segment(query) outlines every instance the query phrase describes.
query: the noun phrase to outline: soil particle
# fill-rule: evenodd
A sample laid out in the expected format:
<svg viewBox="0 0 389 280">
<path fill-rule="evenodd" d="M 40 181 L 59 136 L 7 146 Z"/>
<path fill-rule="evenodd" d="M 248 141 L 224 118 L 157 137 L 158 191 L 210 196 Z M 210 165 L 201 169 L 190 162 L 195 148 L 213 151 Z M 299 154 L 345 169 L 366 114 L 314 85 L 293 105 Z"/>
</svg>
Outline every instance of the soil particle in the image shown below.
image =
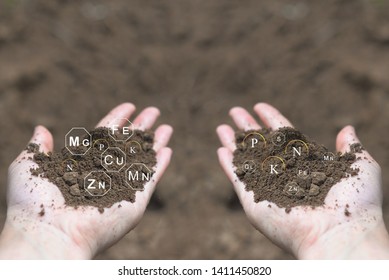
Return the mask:
<svg viewBox="0 0 389 280">
<path fill-rule="evenodd" d="M 81 192 L 78 184 L 73 184 L 75 185 L 72 185 L 69 189 L 70 194 L 74 196 L 79 196 L 77 197 L 81 196 Z"/>
<path fill-rule="evenodd" d="M 309 191 L 309 195 L 312 196 L 317 196 L 320 192 L 320 187 L 314 184 L 311 184 L 310 190 Z"/>
<path fill-rule="evenodd" d="M 37 214 L 41 217 L 45 215 L 45 210 L 43 204 L 40 205 L 41 211 Z"/>
<path fill-rule="evenodd" d="M 346 216 L 348 217 L 351 216 L 351 212 L 349 210 L 349 206 L 347 203 L 346 206 L 344 210 L 345 217 Z"/>
<path fill-rule="evenodd" d="M 325 173 L 321 172 L 312 172 L 311 177 L 312 175 L 312 183 L 319 186 L 320 185 L 321 185 L 326 181 L 327 177 Z"/>
<path fill-rule="evenodd" d="M 67 172 L 65 173 L 64 173 L 63 177 L 62 177 L 65 182 L 69 185 L 73 185 L 77 183 L 78 175 L 78 173 L 76 172 Z"/>
</svg>

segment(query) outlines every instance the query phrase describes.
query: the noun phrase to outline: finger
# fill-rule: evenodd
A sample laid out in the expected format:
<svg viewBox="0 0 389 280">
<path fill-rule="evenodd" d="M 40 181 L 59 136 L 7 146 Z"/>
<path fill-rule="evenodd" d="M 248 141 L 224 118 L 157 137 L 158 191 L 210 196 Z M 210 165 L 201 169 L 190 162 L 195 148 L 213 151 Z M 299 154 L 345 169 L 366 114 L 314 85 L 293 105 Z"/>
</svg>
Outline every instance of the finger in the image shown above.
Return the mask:
<svg viewBox="0 0 389 280">
<path fill-rule="evenodd" d="M 131 103 L 124 103 L 120 105 L 119 105 L 110 111 L 96 126 L 97 127 L 108 127 L 113 125 L 117 125 L 122 126 L 126 124 L 126 120 L 130 120 L 129 119 L 136 109 L 134 105 Z"/>
<path fill-rule="evenodd" d="M 235 140 L 235 134 L 233 130 L 230 126 L 226 125 L 220 125 L 217 129 L 217 133 L 221 142 L 223 146 L 227 148 L 231 151 L 233 151 L 236 149 Z"/>
<path fill-rule="evenodd" d="M 155 189 L 156 185 L 160 180 L 162 176 L 169 164 L 171 159 L 172 151 L 170 148 L 164 147 L 165 148 L 161 148 L 157 154 L 157 162 L 156 171 L 154 175 L 152 176 L 151 181 L 146 184 L 145 187 L 144 191 L 140 192 L 137 192 L 136 197 L 136 202 L 134 202 L 138 204 L 138 209 L 142 209 L 144 211 Z"/>
<path fill-rule="evenodd" d="M 293 127 L 293 126 L 289 121 L 289 120 L 282 115 L 279 111 L 270 105 L 265 103 L 259 103 L 254 106 L 254 110 L 266 126 L 274 130 L 276 130 L 282 127 Z"/>
<path fill-rule="evenodd" d="M 34 131 L 33 135 L 29 142 L 29 144 L 35 144 L 39 146 L 38 150 L 40 151 L 38 152 L 48 153 L 53 151 L 53 138 L 51 133 L 43 126 L 37 126 Z M 30 157 L 26 155 L 31 152 L 27 150 L 23 150 L 10 166 L 10 169 L 13 169 L 16 165 L 16 164 L 29 158 Z"/>
<path fill-rule="evenodd" d="M 354 144 L 361 144 L 356 134 L 354 127 L 350 126 L 346 126 L 338 133 L 336 141 L 336 148 L 339 153 L 355 152 L 356 160 L 351 166 L 353 168 L 359 170 L 356 177 L 347 178 L 349 185 L 355 186 L 353 185 L 359 186 L 357 190 L 361 197 L 360 197 L 365 204 L 372 205 L 382 205 L 382 174 L 381 167 L 365 149 L 359 151 L 351 146 Z M 340 203 L 339 198 L 335 197 L 333 193 L 325 198 L 327 199 Z M 367 185 L 363 184 L 368 181 Z"/>
<path fill-rule="evenodd" d="M 350 147 L 352 144 L 361 143 L 356 135 L 355 130 L 352 126 L 346 126 L 338 133 L 336 141 L 336 150 L 342 153 L 350 152 Z"/>
<path fill-rule="evenodd" d="M 173 128 L 171 126 L 167 125 L 162 125 L 158 127 L 155 132 L 155 140 L 153 148 L 157 153 L 161 148 L 166 147 L 171 137 L 173 132 Z"/>
<path fill-rule="evenodd" d="M 250 130 L 256 130 L 261 128 L 260 126 L 252 116 L 244 109 L 240 107 L 235 107 L 230 110 L 230 115 L 239 129 L 241 129 L 245 131 Z"/>
<path fill-rule="evenodd" d="M 29 143 L 37 144 L 39 147 L 39 151 L 46 153 L 54 151 L 53 150 L 53 138 L 51 133 L 43 126 L 37 126 L 34 131 L 33 135 Z"/>
<path fill-rule="evenodd" d="M 160 115 L 160 110 L 154 107 L 149 107 L 145 109 L 134 119 L 133 123 L 134 127 L 140 130 L 151 129 L 154 124 L 156 120 Z"/>
<path fill-rule="evenodd" d="M 354 127 L 350 126 L 346 126 L 338 133 L 336 141 L 336 147 L 337 151 L 343 153 L 350 152 L 351 150 L 351 145 L 356 144 L 360 144 L 360 141 L 357 136 Z M 367 159 L 371 161 L 375 161 L 369 153 L 365 150 L 363 150 L 362 153 Z"/>
</svg>

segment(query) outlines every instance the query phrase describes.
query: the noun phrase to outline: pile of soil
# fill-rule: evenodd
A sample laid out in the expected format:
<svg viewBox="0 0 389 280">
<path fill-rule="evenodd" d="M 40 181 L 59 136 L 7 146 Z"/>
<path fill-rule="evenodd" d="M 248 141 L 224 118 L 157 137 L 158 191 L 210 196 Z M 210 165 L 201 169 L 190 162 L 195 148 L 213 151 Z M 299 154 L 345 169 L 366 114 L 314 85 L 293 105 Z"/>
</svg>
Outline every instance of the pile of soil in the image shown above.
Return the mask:
<svg viewBox="0 0 389 280">
<path fill-rule="evenodd" d="M 285 127 L 275 131 L 266 129 L 244 132 L 240 131 L 236 132 L 236 147 L 233 163 L 235 165 L 238 178 L 246 185 L 246 191 L 254 191 L 254 201 L 258 202 L 266 200 L 273 203 L 289 212 L 294 206 L 306 205 L 314 207 L 323 205 L 330 188 L 344 178 L 357 175 L 360 170 L 349 167 L 358 159 L 355 154 L 363 149 L 360 144 L 353 144 L 350 152 L 343 154 L 329 152 L 327 148 L 312 141 L 300 132 L 290 127 Z"/>
<path fill-rule="evenodd" d="M 33 160 L 37 163 L 39 167 L 31 170 L 33 175 L 46 178 L 53 183 L 59 188 L 65 199 L 65 205 L 76 207 L 85 205 L 98 207 L 100 212 L 117 202 L 124 201 L 135 202 L 135 197 L 136 191 L 141 190 L 146 181 L 136 181 L 130 187 L 126 182 L 126 170 L 136 162 L 135 170 L 141 171 L 142 167 L 148 169 L 152 175 L 156 161 L 156 154 L 153 148 L 154 135 L 152 131 L 146 131 L 134 130 L 133 134 L 128 140 L 124 140 L 123 135 L 119 134 L 116 135 L 116 140 L 111 137 L 108 132 L 108 128 L 98 128 L 90 132 L 92 140 L 90 149 L 83 155 L 74 155 L 64 146 L 60 152 L 49 153 L 47 154 L 40 152 L 37 144 L 28 144 L 27 150 L 34 153 Z M 126 156 L 126 160 L 124 166 L 118 171 L 107 171 L 102 164 L 102 153 L 106 153 L 107 148 L 119 148 Z M 95 179 L 107 180 L 111 182 L 111 189 L 105 194 L 101 196 L 94 196 L 85 189 L 85 179 L 93 170 Z M 68 170 L 67 162 L 73 163 L 72 170 Z M 115 169 L 115 163 L 109 167 Z M 84 152 L 84 147 L 78 148 Z M 85 134 L 84 139 L 90 137 Z M 110 149 L 114 152 L 119 150 L 115 149 Z M 102 150 L 100 144 L 104 145 Z"/>
</svg>

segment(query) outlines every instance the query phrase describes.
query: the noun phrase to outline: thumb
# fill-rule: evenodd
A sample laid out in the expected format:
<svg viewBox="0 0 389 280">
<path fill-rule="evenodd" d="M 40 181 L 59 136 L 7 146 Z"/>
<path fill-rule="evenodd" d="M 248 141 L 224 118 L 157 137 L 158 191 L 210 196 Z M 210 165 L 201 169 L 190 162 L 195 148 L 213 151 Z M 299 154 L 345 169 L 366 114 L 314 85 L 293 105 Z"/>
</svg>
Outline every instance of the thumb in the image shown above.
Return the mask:
<svg viewBox="0 0 389 280">
<path fill-rule="evenodd" d="M 28 154 L 36 150 L 42 152 L 47 153 L 52 151 L 53 149 L 53 138 L 51 134 L 45 127 L 41 126 L 37 126 L 34 131 L 33 135 L 29 142 L 28 146 L 30 146 L 30 147 L 27 151 L 27 149 L 23 150 L 10 166 L 10 170 L 14 169 L 17 165 L 17 163 L 20 163 L 26 160 L 29 156 Z M 36 145 L 38 145 L 34 147 L 33 145 L 31 148 L 30 144 Z"/>
<path fill-rule="evenodd" d="M 46 153 L 51 152 L 53 149 L 53 138 L 51 133 L 43 126 L 36 126 L 33 135 L 30 141 L 29 140 L 29 144 L 35 144 L 39 146 L 39 151 Z"/>
</svg>

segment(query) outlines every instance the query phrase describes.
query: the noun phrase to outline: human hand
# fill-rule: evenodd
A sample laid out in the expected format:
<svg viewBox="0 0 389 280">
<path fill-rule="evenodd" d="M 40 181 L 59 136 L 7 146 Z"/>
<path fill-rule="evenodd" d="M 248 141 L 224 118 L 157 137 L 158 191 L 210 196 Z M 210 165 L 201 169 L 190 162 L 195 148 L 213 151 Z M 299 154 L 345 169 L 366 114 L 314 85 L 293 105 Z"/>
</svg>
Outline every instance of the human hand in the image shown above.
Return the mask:
<svg viewBox="0 0 389 280">
<path fill-rule="evenodd" d="M 234 131 L 229 125 L 222 125 L 217 128 L 217 132 L 223 146 L 218 151 L 219 160 L 225 172 L 231 181 L 249 220 L 255 227 L 276 244 L 288 251 L 298 258 L 326 258 L 330 259 L 347 258 L 389 258 L 389 239 L 382 216 L 382 201 L 381 172 L 380 167 L 367 151 L 363 151 L 356 156 L 361 158 L 350 167 L 360 169 L 359 175 L 343 179 L 332 187 L 325 200 L 325 206 L 313 208 L 306 206 L 293 207 L 290 213 L 267 201 L 255 203 L 252 192 L 247 192 L 244 185 L 235 174 L 233 164 L 233 152 L 236 148 Z M 253 108 L 265 125 L 273 130 L 283 127 L 292 127 L 292 124 L 273 107 L 264 103 L 259 103 Z M 243 130 L 260 129 L 261 127 L 256 121 L 245 109 L 236 107 L 230 111 L 230 115 L 239 129 Z M 350 150 L 350 145 L 359 142 L 353 127 L 347 126 L 339 132 L 336 141 L 336 148 L 338 152 L 344 153 Z M 351 215 L 345 215 L 345 209 L 346 205 Z"/>
<path fill-rule="evenodd" d="M 0 237 L 0 258 L 21 258 L 26 259 L 30 258 L 49 259 L 83 258 L 88 259 L 115 243 L 136 226 L 141 219 L 156 185 L 170 162 L 172 151 L 167 146 L 173 130 L 169 125 L 161 125 L 156 129 L 154 148 L 156 152 L 157 163 L 153 177 L 145 186 L 144 191 L 136 193 L 136 203 L 125 201 L 120 202 L 121 207 L 118 207 L 119 202 L 100 214 L 97 209 L 92 206 L 75 208 L 66 206 L 65 201 L 59 189 L 45 178 L 31 176 L 30 169 L 38 167 L 36 163 L 29 159 L 32 155 L 24 150 L 9 167 L 7 195 L 7 219 L 2 233 Z M 114 124 L 115 119 L 129 119 L 135 110 L 135 106 L 129 103 L 125 103 L 116 107 L 98 123 L 97 127 L 107 127 Z M 151 129 L 159 114 L 159 109 L 150 107 L 142 111 L 133 122 L 134 128 L 142 130 Z M 53 138 L 49 131 L 41 126 L 37 126 L 30 142 L 40 145 L 40 151 L 47 153 L 53 150 Z M 45 208 L 45 215 L 41 216 L 37 214 L 42 210 L 41 205 Z"/>
</svg>

